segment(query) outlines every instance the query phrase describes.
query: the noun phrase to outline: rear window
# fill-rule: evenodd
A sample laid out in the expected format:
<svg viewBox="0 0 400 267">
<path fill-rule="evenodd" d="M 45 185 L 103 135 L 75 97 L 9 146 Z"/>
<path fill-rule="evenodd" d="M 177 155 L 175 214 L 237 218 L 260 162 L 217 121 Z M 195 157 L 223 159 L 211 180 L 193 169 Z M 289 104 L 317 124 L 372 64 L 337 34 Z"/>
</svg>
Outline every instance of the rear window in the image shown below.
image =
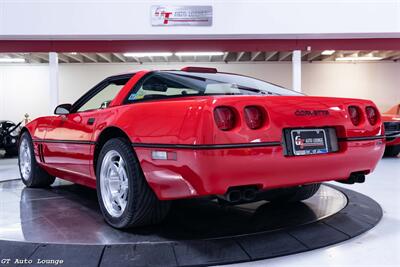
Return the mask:
<svg viewBox="0 0 400 267">
<path fill-rule="evenodd" d="M 267 82 L 246 76 L 224 73 L 197 73 L 178 71 L 155 71 L 146 76 L 136 87 L 128 97 L 128 102 L 131 102 L 146 99 L 154 99 L 184 96 L 209 95 L 303 95 L 299 93 Z"/>
</svg>

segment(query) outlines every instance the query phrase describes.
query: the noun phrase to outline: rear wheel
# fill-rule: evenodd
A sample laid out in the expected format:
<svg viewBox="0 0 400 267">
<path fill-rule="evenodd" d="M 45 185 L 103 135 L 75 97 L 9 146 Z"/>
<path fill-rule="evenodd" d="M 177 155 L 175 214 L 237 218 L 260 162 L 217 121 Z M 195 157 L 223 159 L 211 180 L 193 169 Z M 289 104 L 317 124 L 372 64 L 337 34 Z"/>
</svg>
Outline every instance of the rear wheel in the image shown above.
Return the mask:
<svg viewBox="0 0 400 267">
<path fill-rule="evenodd" d="M 384 156 L 393 157 L 395 157 L 399 155 L 400 153 L 400 145 L 395 145 L 393 146 L 387 146 L 385 149 Z"/>
<path fill-rule="evenodd" d="M 137 159 L 129 142 L 122 138 L 115 138 L 106 142 L 99 155 L 96 171 L 97 175 L 97 193 L 100 207 L 106 221 L 112 226 L 116 228 L 127 228 L 155 224 L 161 222 L 168 213 L 170 205 L 168 201 L 160 201 L 148 185 L 146 181 Z"/>
<path fill-rule="evenodd" d="M 261 197 L 263 199 L 272 202 L 296 202 L 300 201 L 305 200 L 311 197 L 317 192 L 320 187 L 321 183 L 317 183 L 315 184 L 303 185 L 301 186 L 286 188 L 275 189 L 264 192 Z"/>
<path fill-rule="evenodd" d="M 18 159 L 19 167 L 21 178 L 24 184 L 28 187 L 46 187 L 50 185 L 55 181 L 55 177 L 48 174 L 45 170 L 40 167 L 36 161 L 34 153 L 33 144 L 32 140 L 28 132 L 22 134 L 19 142 Z"/>
</svg>

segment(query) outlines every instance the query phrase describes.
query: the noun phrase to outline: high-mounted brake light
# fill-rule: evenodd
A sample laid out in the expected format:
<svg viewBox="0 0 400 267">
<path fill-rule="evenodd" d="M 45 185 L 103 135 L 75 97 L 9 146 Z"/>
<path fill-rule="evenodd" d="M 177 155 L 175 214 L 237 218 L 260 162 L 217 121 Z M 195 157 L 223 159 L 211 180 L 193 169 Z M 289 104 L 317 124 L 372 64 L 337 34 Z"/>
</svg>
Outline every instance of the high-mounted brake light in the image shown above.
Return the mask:
<svg viewBox="0 0 400 267">
<path fill-rule="evenodd" d="M 367 118 L 370 124 L 375 126 L 378 121 L 379 116 L 379 112 L 374 108 L 375 107 L 369 106 L 365 109 L 367 117 Z"/>
<path fill-rule="evenodd" d="M 234 111 L 231 107 L 221 106 L 214 109 L 214 119 L 218 128 L 221 130 L 225 131 L 230 130 L 234 128 L 236 123 L 236 116 Z"/>
<path fill-rule="evenodd" d="M 258 129 L 262 127 L 265 121 L 265 114 L 264 109 L 263 111 L 261 107 L 253 106 L 246 106 L 244 110 L 244 115 L 246 123 L 250 129 L 254 129 L 252 130 Z"/>
<path fill-rule="evenodd" d="M 192 72 L 209 73 L 217 73 L 217 69 L 215 68 L 196 67 L 192 67 L 188 66 L 190 67 L 185 67 L 180 70 L 183 71 L 188 72 Z"/>
<path fill-rule="evenodd" d="M 361 111 L 359 107 L 355 106 L 350 106 L 349 105 L 348 110 L 350 117 L 351 120 L 354 125 L 357 126 L 361 123 Z"/>
</svg>

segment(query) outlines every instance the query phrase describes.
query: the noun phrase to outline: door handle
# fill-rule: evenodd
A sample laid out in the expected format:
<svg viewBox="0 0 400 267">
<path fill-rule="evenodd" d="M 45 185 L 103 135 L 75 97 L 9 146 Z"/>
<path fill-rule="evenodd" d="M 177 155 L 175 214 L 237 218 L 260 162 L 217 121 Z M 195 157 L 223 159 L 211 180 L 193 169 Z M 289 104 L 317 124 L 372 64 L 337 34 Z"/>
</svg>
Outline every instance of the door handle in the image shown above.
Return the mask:
<svg viewBox="0 0 400 267">
<path fill-rule="evenodd" d="M 95 118 L 89 118 L 87 122 L 88 125 L 93 125 L 95 121 Z"/>
</svg>

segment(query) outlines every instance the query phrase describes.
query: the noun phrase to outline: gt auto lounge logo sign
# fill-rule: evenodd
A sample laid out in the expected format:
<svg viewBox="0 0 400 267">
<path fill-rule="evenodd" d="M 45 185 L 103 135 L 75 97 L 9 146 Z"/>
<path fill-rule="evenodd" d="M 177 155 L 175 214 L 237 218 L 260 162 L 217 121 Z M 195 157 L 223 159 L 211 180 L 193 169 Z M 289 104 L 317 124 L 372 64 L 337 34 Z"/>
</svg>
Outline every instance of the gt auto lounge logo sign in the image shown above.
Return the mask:
<svg viewBox="0 0 400 267">
<path fill-rule="evenodd" d="M 152 26 L 212 26 L 212 6 L 165 6 L 153 5 L 151 8 L 151 20 Z"/>
</svg>

